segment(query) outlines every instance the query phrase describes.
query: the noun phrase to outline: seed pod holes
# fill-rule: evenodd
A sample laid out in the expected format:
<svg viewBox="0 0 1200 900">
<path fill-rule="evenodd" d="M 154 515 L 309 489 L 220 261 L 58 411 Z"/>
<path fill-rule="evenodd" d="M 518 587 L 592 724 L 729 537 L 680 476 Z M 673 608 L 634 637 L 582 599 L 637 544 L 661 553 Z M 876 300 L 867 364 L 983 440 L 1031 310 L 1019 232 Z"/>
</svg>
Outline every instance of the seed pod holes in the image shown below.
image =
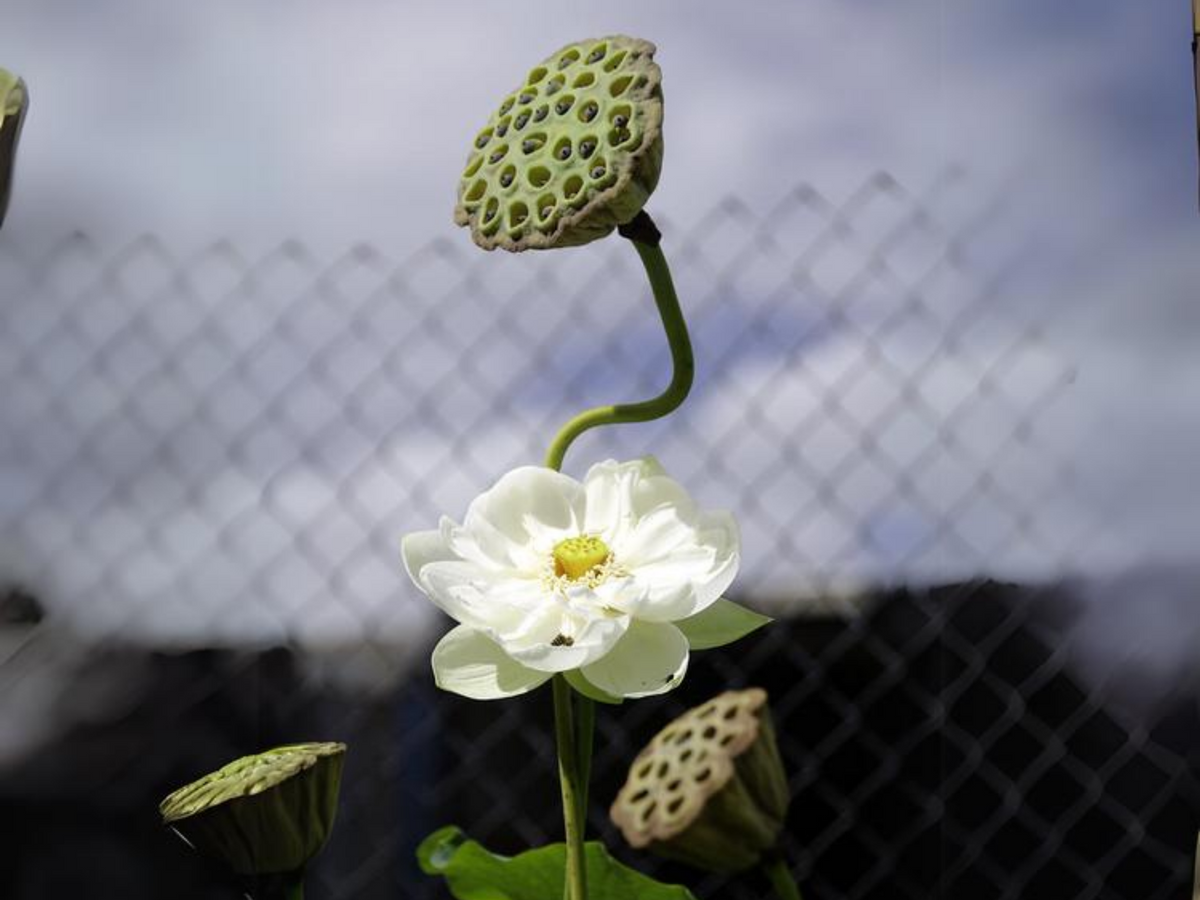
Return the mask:
<svg viewBox="0 0 1200 900">
<path fill-rule="evenodd" d="M 455 222 L 470 226 L 473 238 L 483 247 L 516 250 L 576 245 L 602 237 L 637 213 L 656 186 L 661 159 L 659 69 L 653 61 L 654 46 L 635 38 L 615 36 L 568 45 L 524 72 L 520 86 L 508 95 L 474 137 L 458 188 Z"/>
</svg>

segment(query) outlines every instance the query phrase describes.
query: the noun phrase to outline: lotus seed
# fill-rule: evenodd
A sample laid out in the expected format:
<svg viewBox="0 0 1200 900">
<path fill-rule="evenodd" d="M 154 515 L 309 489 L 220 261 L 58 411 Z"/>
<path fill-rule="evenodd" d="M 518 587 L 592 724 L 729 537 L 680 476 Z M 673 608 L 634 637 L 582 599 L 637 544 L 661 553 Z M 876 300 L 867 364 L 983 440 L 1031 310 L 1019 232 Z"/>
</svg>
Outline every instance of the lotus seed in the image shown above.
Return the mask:
<svg viewBox="0 0 1200 900">
<path fill-rule="evenodd" d="M 567 160 L 571 155 L 571 148 L 569 144 L 564 144 L 559 150 L 557 155 L 560 160 Z"/>
<path fill-rule="evenodd" d="M 495 132 L 497 136 L 502 137 L 506 135 L 508 128 L 507 123 L 500 123 L 496 128 Z"/>
<path fill-rule="evenodd" d="M 504 157 L 505 153 L 503 150 L 497 150 L 492 153 L 489 157 L 489 163 L 495 163 L 499 161 Z"/>
<path fill-rule="evenodd" d="M 571 103 L 567 100 L 561 100 L 555 105 L 555 111 L 559 114 L 565 114 L 570 109 Z"/>
<path fill-rule="evenodd" d="M 479 136 L 476 141 L 476 147 L 480 149 L 486 146 L 489 140 L 489 136 L 486 133 Z"/>
<path fill-rule="evenodd" d="M 523 112 L 515 119 L 514 126 L 517 130 L 523 129 L 526 124 L 528 123 L 530 116 L 528 112 Z"/>
<path fill-rule="evenodd" d="M 505 171 L 500 177 L 500 183 L 502 187 L 506 187 L 510 186 L 513 180 L 513 173 L 510 171 Z"/>
<path fill-rule="evenodd" d="M 540 212 L 540 216 L 544 219 L 549 218 L 553 210 L 553 206 L 547 205 L 542 208 Z"/>
<path fill-rule="evenodd" d="M 596 142 L 590 139 L 586 139 L 580 143 L 579 151 L 582 157 L 586 159 L 590 157 L 596 148 Z"/>
<path fill-rule="evenodd" d="M 597 179 L 601 177 L 605 174 L 606 169 L 602 166 L 596 166 L 591 170 L 590 175 L 593 179 Z"/>
<path fill-rule="evenodd" d="M 547 105 L 543 105 L 536 110 L 533 117 L 535 122 L 541 122 L 547 117 L 549 109 Z"/>
<path fill-rule="evenodd" d="M 528 139 L 523 142 L 522 147 L 523 151 L 527 154 L 534 152 L 538 148 L 539 144 L 536 140 Z"/>
<path fill-rule="evenodd" d="M 580 114 L 583 121 L 588 122 L 592 121 L 595 117 L 598 111 L 598 107 L 593 103 L 589 103 L 581 112 Z"/>
<path fill-rule="evenodd" d="M 619 130 L 624 128 L 624 127 L 628 122 L 628 118 L 622 114 L 617 114 L 612 120 L 615 128 Z"/>
<path fill-rule="evenodd" d="M 588 57 L 587 61 L 589 64 L 597 62 L 604 58 L 605 52 L 604 47 L 596 47 Z"/>
<path fill-rule="evenodd" d="M 534 95 L 527 93 L 523 93 L 519 95 L 518 102 L 522 104 L 527 104 L 531 102 L 534 96 Z"/>
</svg>

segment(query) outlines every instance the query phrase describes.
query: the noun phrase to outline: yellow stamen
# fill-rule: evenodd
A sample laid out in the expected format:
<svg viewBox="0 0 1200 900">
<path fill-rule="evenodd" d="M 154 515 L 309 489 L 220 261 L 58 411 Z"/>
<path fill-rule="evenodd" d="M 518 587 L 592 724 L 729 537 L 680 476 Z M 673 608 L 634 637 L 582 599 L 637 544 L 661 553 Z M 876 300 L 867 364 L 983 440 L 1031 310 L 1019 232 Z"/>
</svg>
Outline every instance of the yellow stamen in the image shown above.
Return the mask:
<svg viewBox="0 0 1200 900">
<path fill-rule="evenodd" d="M 554 573 L 556 577 L 564 577 L 572 581 L 584 578 L 603 565 L 609 559 L 611 552 L 606 544 L 597 537 L 584 535 L 565 539 L 556 544 L 552 552 L 554 563 Z"/>
</svg>

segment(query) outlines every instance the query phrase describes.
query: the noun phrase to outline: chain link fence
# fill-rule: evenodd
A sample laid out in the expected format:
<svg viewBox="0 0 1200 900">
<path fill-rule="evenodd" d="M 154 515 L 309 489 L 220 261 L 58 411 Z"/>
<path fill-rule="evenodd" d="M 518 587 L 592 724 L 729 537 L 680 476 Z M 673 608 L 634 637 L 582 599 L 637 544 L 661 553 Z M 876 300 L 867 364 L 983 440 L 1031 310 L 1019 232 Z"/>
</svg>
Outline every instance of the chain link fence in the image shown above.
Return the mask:
<svg viewBox="0 0 1200 900">
<path fill-rule="evenodd" d="M 153 237 L 113 250 L 78 234 L 39 251 L 0 241 L 0 459 L 0 574 L 11 596 L 1 657 L 0 802 L 17 856 L 0 868 L 3 897 L 63 896 L 79 873 L 123 896 L 230 896 L 222 878 L 180 852 L 158 828 L 153 807 L 166 791 L 231 757 L 280 740 L 342 738 L 352 743 L 338 831 L 312 881 L 314 897 L 445 897 L 412 863 L 417 839 L 451 821 L 505 853 L 556 837 L 559 822 L 548 704 L 540 694 L 504 704 L 473 704 L 432 690 L 427 653 L 446 625 L 402 576 L 399 536 L 455 514 L 508 467 L 537 460 L 563 418 L 586 405 L 654 394 L 669 378 L 667 354 L 636 259 L 618 240 L 555 254 L 481 255 L 464 239 L 436 242 L 404 260 L 361 245 L 329 261 L 295 241 L 253 255 L 226 241 L 184 257 Z M 700 654 L 680 691 L 600 715 L 592 830 L 620 848 L 603 814 L 635 752 L 670 716 L 728 686 L 768 687 L 795 796 L 785 849 L 812 898 L 1186 898 L 1199 815 L 1196 691 L 1130 710 L 1075 670 L 1071 626 L 1087 596 L 1079 576 L 1129 560 L 1129 542 L 1102 529 L 1110 499 L 1089 477 L 1062 422 L 1075 371 L 1047 336 L 1053 319 L 1013 285 L 1026 252 L 1000 190 L 992 203 L 954 171 L 917 196 L 880 174 L 838 206 L 803 186 L 764 212 L 729 199 L 693 228 L 659 220 L 697 349 L 695 395 L 669 420 L 586 434 L 566 466 L 578 475 L 591 460 L 652 452 L 708 506 L 734 508 L 743 527 L 744 561 L 734 597 L 781 620 L 731 651 Z M 766 885 L 708 878 L 618 851 L 627 860 L 693 886 L 700 897 L 761 897 Z M 64 845 L 88 863 L 69 872 L 51 863 Z"/>
</svg>

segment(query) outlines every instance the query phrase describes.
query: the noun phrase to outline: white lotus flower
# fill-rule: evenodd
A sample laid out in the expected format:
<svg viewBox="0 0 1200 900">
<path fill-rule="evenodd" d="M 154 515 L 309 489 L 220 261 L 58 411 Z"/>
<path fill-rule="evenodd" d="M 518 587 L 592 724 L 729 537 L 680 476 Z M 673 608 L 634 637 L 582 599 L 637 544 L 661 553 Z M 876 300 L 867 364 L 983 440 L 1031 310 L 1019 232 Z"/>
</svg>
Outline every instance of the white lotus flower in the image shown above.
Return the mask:
<svg viewBox="0 0 1200 900">
<path fill-rule="evenodd" d="M 444 516 L 438 529 L 410 534 L 403 540 L 403 556 L 409 576 L 432 601 L 460 624 L 441 640 L 433 652 L 433 669 L 439 687 L 471 698 L 490 699 L 523 694 L 562 672 L 579 691 L 600 700 L 648 696 L 670 690 L 685 677 L 690 650 L 720 646 L 752 631 L 769 620 L 720 597 L 737 573 L 740 543 L 735 520 L 726 512 L 702 512 L 652 458 L 622 463 L 608 461 L 593 466 L 582 482 L 547 468 L 529 466 L 512 470 L 470 504 L 462 526 Z"/>
</svg>

